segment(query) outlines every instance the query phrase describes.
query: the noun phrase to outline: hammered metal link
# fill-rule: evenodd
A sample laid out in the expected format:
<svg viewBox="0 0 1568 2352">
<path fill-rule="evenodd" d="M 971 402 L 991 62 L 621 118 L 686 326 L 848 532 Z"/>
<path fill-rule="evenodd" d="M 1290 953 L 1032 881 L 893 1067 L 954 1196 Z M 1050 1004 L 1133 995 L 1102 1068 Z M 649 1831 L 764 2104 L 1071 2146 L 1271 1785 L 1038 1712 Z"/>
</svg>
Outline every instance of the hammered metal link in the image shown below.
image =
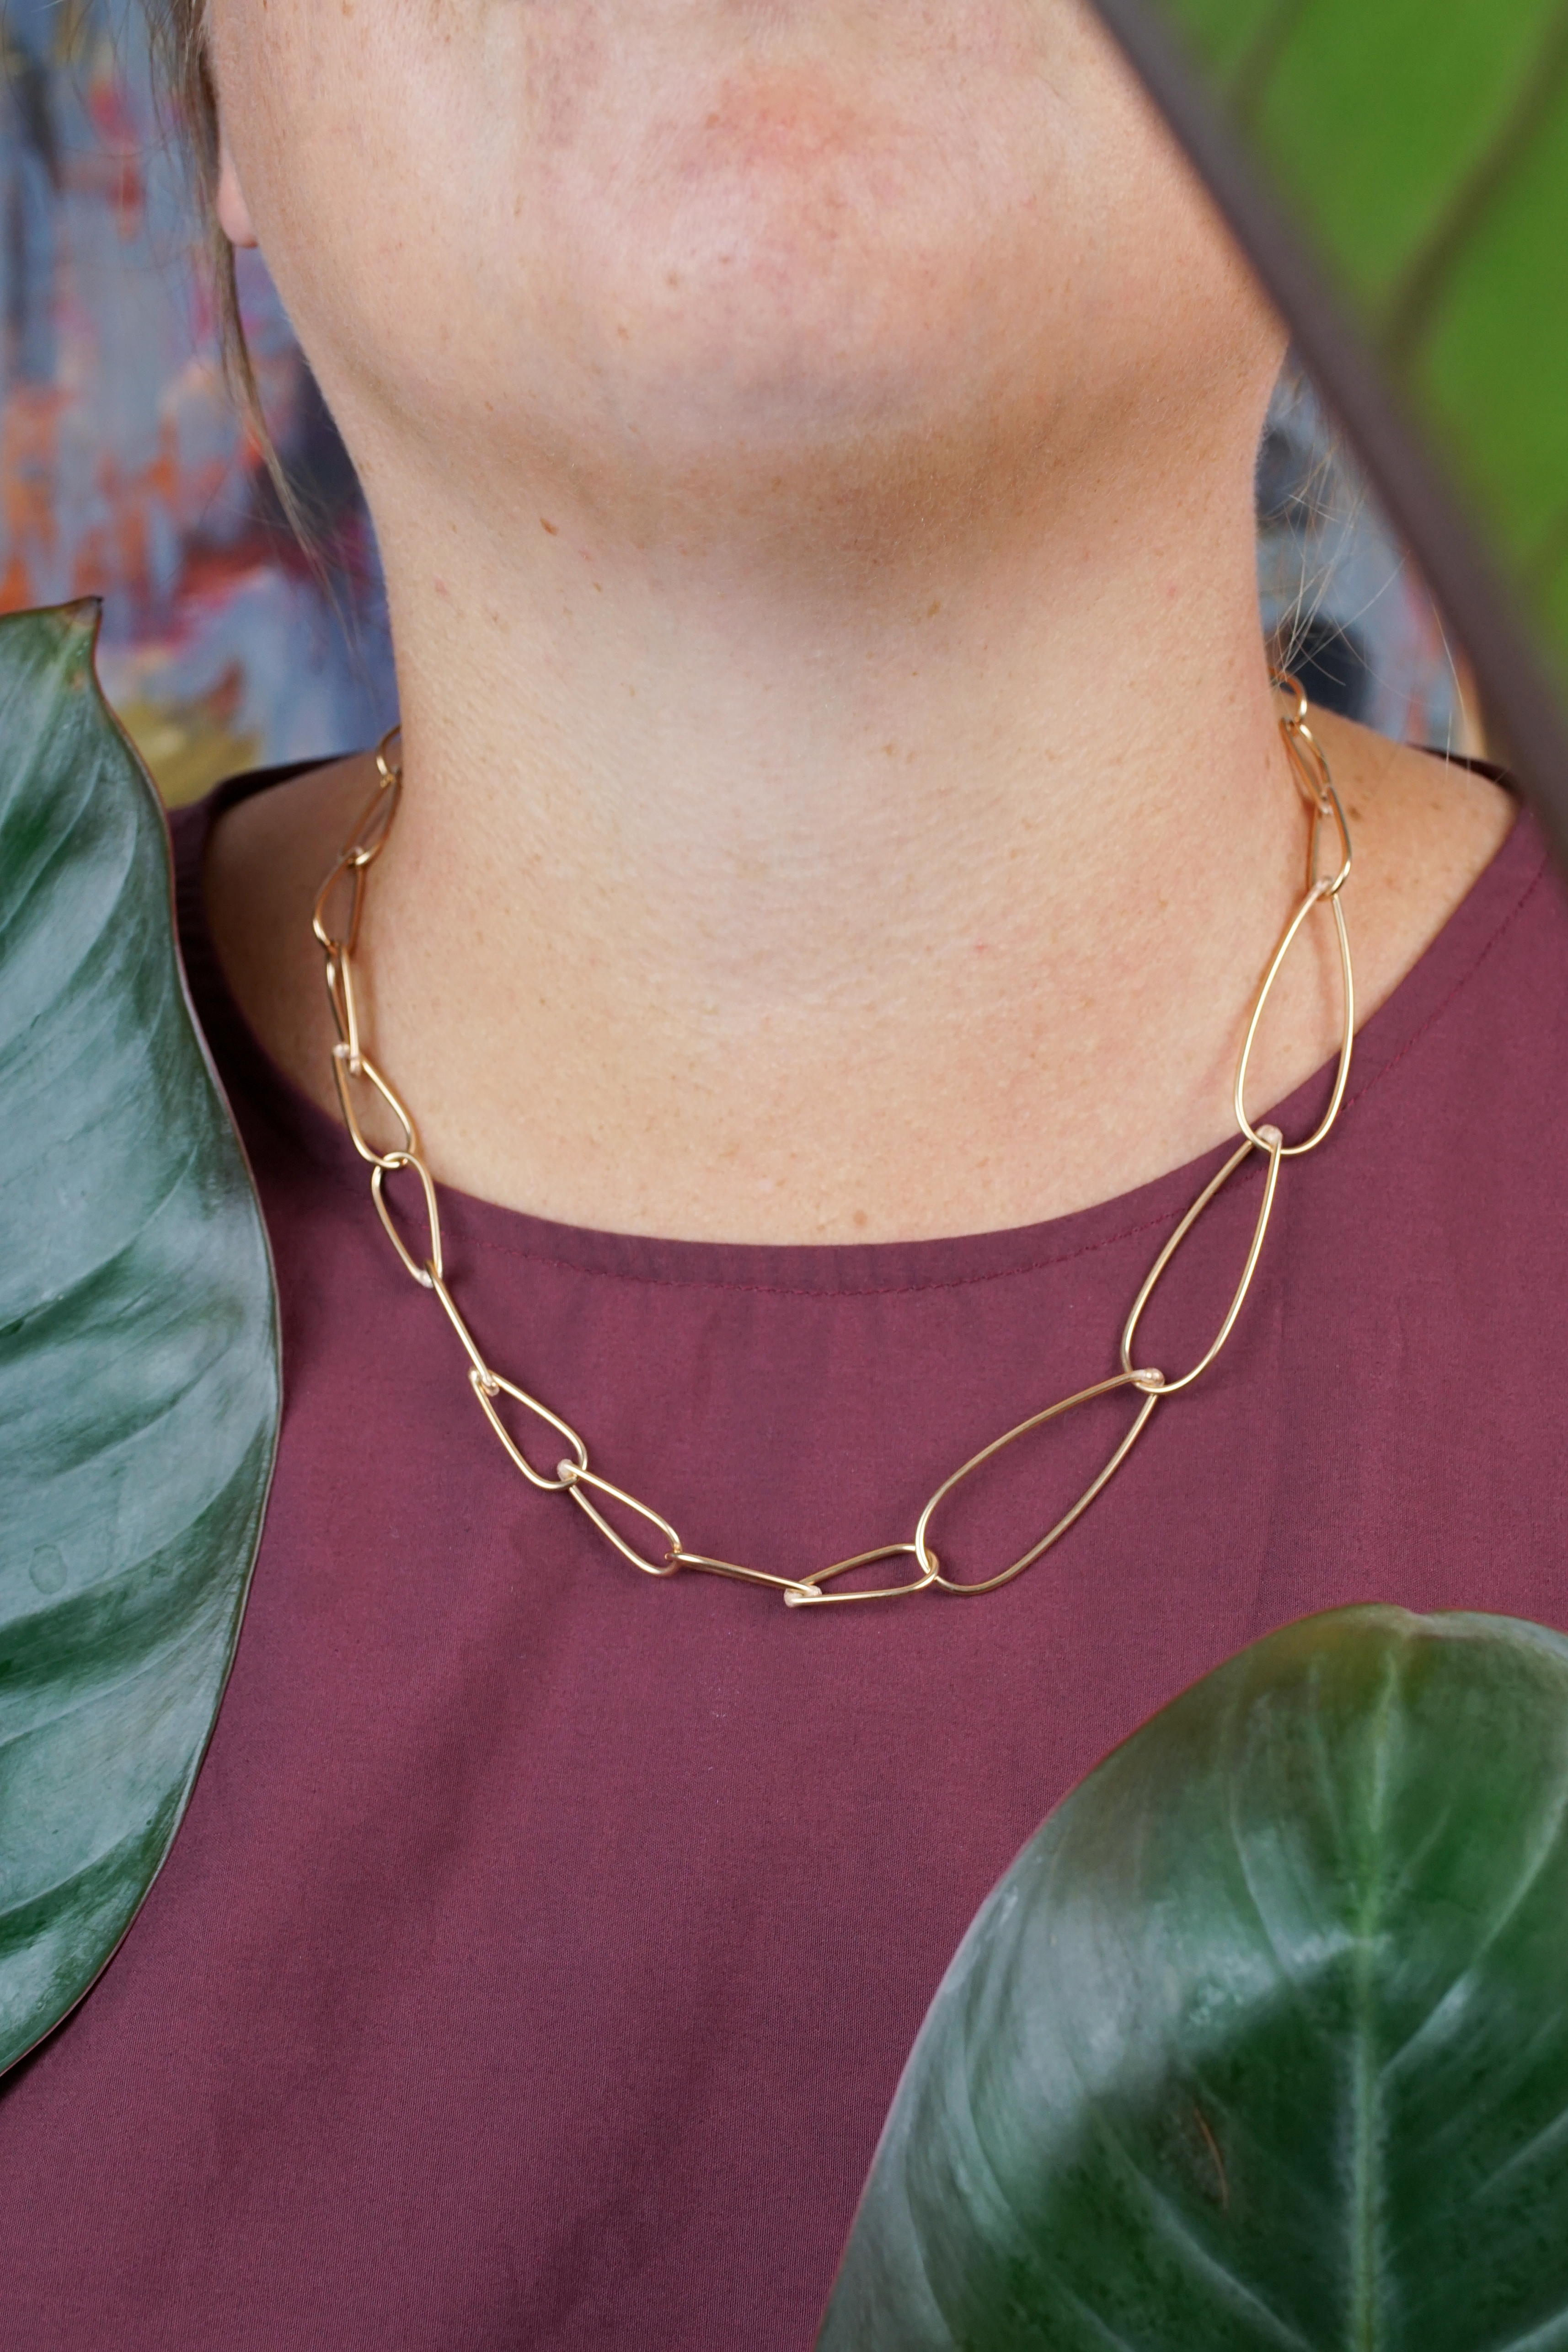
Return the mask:
<svg viewBox="0 0 1568 2352">
<path fill-rule="evenodd" d="M 1164 1375 L 1155 1370 L 1124 1371 L 1078 1392 L 1027 1419 L 976 1454 L 936 1489 L 921 1513 L 913 1547 L 929 1572 L 927 1580 L 959 1596 L 977 1597 L 1009 1583 L 1047 1551 L 1071 1528 L 1121 1466 L 1165 1392 Z M 1130 1427 L 1099 1474 L 1068 1511 L 1036 1543 L 1008 1568 L 983 1580 L 962 1582 L 945 1577 L 926 1540 L 931 1519 L 941 1503 L 977 1471 L 1022 1438 L 1083 1404 L 1128 1386 L 1137 1389 L 1143 1400 Z"/>
<path fill-rule="evenodd" d="M 372 1168 L 390 1169 L 420 1155 L 417 1133 L 412 1116 L 367 1055 L 361 1054 L 358 1068 L 350 1071 L 347 1046 L 341 1044 L 333 1053 L 332 1066 L 344 1120 L 355 1150 Z M 376 1149 L 363 1133 L 350 1091 L 350 1082 L 367 1083 L 382 1098 L 403 1129 L 403 1145 L 385 1153 Z"/>
<path fill-rule="evenodd" d="M 804 1582 L 708 1556 L 695 1553 L 683 1549 L 678 1557 L 677 1566 L 724 1579 L 757 1585 L 780 1592 L 788 1599 L 794 1594 L 798 1602 L 814 1598 Z"/>
<path fill-rule="evenodd" d="M 1276 981 L 1300 932 L 1314 909 L 1327 903 L 1333 914 L 1340 967 L 1343 1015 L 1340 1053 L 1329 1107 L 1316 1129 L 1303 1140 L 1281 1147 L 1282 1158 L 1305 1157 L 1324 1140 L 1336 1121 L 1347 1087 L 1354 1045 L 1355 1000 L 1353 966 L 1341 895 L 1352 870 L 1353 852 L 1347 822 L 1323 752 L 1307 722 L 1309 704 L 1298 680 L 1286 674 L 1277 682 L 1297 697 L 1297 710 L 1281 721 L 1281 731 L 1297 787 L 1312 814 L 1308 847 L 1305 893 L 1286 927 L 1255 1000 L 1239 1059 L 1233 1092 L 1233 1108 L 1239 1130 L 1258 1149 L 1270 1149 L 1248 1118 L 1245 1106 L 1246 1083 L 1256 1037 Z M 1325 824 L 1332 823 L 1337 835 L 1341 856 L 1333 877 L 1319 876 L 1320 840 Z"/>
<path fill-rule="evenodd" d="M 485 1360 L 446 1286 L 444 1276 L 432 1273 L 431 1286 L 470 1360 L 470 1378 L 477 1382 L 486 1394 L 494 1396 L 498 1385 L 498 1378 Z"/>
<path fill-rule="evenodd" d="M 357 860 L 346 855 L 340 857 L 319 893 L 312 913 L 312 929 L 319 942 L 330 958 L 350 956 L 357 949 L 366 888 L 365 869 L 369 860 Z M 340 935 L 330 925 L 329 908 L 333 893 L 347 883 L 350 895 L 347 929 Z"/>
<path fill-rule="evenodd" d="M 816 1606 L 841 1606 L 909 1596 L 939 1580 L 937 1558 L 916 1543 L 894 1543 L 840 1561 L 801 1579 L 801 1591 L 784 1594 L 787 1607 Z M 919 1559 L 922 1571 L 917 1578 L 898 1586 L 839 1593 L 821 1591 L 821 1586 L 857 1570 L 904 1555 Z"/>
<path fill-rule="evenodd" d="M 328 999 L 350 1076 L 358 1076 L 361 1071 L 361 1055 L 356 990 L 351 962 L 340 951 L 328 950 L 325 972 Z"/>
<path fill-rule="evenodd" d="M 372 1168 L 371 1187 L 374 1204 L 392 1244 L 406 1270 L 423 1288 L 430 1289 L 444 1277 L 441 1224 L 435 1191 L 430 1171 L 422 1158 L 413 1151 L 389 1153 Z M 419 1178 L 423 1195 L 431 1246 L 423 1260 L 416 1260 L 405 1244 L 393 1222 L 383 1191 L 386 1175 L 404 1168 L 413 1170 Z"/>
<path fill-rule="evenodd" d="M 920 1513 L 913 1540 L 883 1545 L 793 1578 L 686 1549 L 664 1514 L 591 1468 L 586 1443 L 568 1421 L 490 1365 L 446 1285 L 438 1193 L 411 1114 L 365 1049 L 353 963 L 364 914 L 368 871 L 385 845 L 401 793 L 402 769 L 387 757 L 393 729 L 376 750 L 377 787 L 315 901 L 311 927 L 324 954 L 327 991 L 338 1039 L 331 1066 L 346 1126 L 357 1153 L 370 1165 L 373 1204 L 404 1270 L 437 1298 L 468 1358 L 468 1383 L 510 1463 L 536 1490 L 567 1494 L 609 1546 L 645 1574 L 663 1580 L 685 1569 L 774 1591 L 792 1609 L 828 1608 L 903 1598 L 932 1588 L 972 1598 L 1007 1585 L 1061 1540 L 1116 1475 L 1160 1402 L 1187 1389 L 1211 1367 L 1228 1340 L 1252 1285 L 1269 1230 L 1283 1162 L 1316 1150 L 1333 1129 L 1346 1094 L 1354 1032 L 1354 972 L 1341 897 L 1353 863 L 1349 830 L 1324 755 L 1308 723 L 1309 703 L 1296 680 L 1285 677 L 1276 682 L 1295 696 L 1296 709 L 1279 722 L 1293 778 L 1311 815 L 1304 894 L 1289 920 L 1252 1004 L 1236 1070 L 1232 1103 L 1242 1140 L 1180 1220 L 1144 1281 L 1121 1335 L 1121 1370 L 1035 1413 L 974 1454 L 936 1489 Z M 955 1491 L 1021 1439 L 1089 1403 L 1125 1389 L 1140 1399 L 1131 1425 L 1087 1489 L 1026 1552 L 1000 1572 L 970 1583 L 947 1576 L 928 1538 L 933 1517 Z M 1289 1145 L 1274 1125 L 1252 1126 L 1245 1108 L 1245 1089 L 1256 1038 L 1279 974 L 1312 911 L 1326 905 L 1333 915 L 1340 960 L 1343 1018 L 1336 1076 L 1328 1109 L 1311 1137 Z M 1176 1380 L 1133 1361 L 1138 1322 L 1171 1262 L 1201 1217 L 1255 1150 L 1267 1156 L 1262 1196 L 1243 1271 L 1218 1334 L 1199 1361 Z M 423 1261 L 411 1250 L 392 1218 L 385 1190 L 387 1178 L 406 1170 L 418 1176 L 430 1244 Z M 533 1465 L 501 1416 L 502 1397 L 521 1407 L 569 1446 L 551 1476 Z M 363 1087 L 378 1097 L 403 1130 L 403 1145 L 382 1151 L 369 1140 L 357 1112 L 355 1093 Z M 664 1542 L 658 1559 L 643 1554 L 599 1507 L 595 1494 L 642 1518 Z M 894 1559 L 911 1559 L 916 1571 L 901 1583 L 839 1592 L 825 1589 L 854 1572 Z M 1341 857 L 1333 875 L 1319 874 L 1322 837 L 1327 827 L 1336 835 Z M 340 926 L 333 921 L 334 896 L 349 892 Z"/>
<path fill-rule="evenodd" d="M 620 1553 L 643 1572 L 661 1579 L 676 1573 L 682 1564 L 682 1546 L 678 1533 L 662 1515 L 620 1486 L 579 1464 L 563 1460 L 558 1466 L 558 1477 L 590 1520 Z M 646 1559 L 610 1522 L 583 1490 L 590 1486 L 620 1503 L 644 1519 L 667 1538 L 666 1549 L 658 1564 Z"/>
<path fill-rule="evenodd" d="M 571 1426 L 521 1387 L 476 1363 L 469 1377 L 481 1407 L 513 1465 L 537 1489 L 549 1492 L 567 1491 L 571 1481 L 559 1470 L 553 1478 L 535 1469 L 507 1429 L 495 1401 L 498 1393 L 506 1394 L 556 1431 L 573 1448 L 575 1472 L 587 1473 L 589 1457 L 585 1444 Z"/>
<path fill-rule="evenodd" d="M 1281 1163 L 1285 1155 L 1281 1129 L 1269 1124 L 1259 1130 L 1257 1144 L 1244 1143 L 1219 1170 L 1186 1213 L 1162 1250 L 1135 1300 L 1122 1335 L 1121 1356 L 1125 1377 L 1136 1380 L 1132 1362 L 1133 1344 L 1140 1317 L 1170 1262 L 1207 1206 L 1258 1147 L 1269 1155 L 1263 1194 L 1250 1247 L 1239 1285 L 1214 1341 L 1195 1367 L 1176 1380 L 1162 1377 L 1161 1393 L 1168 1397 L 1192 1386 L 1213 1363 L 1228 1340 L 1249 1291 L 1260 1258 L 1273 1208 Z"/>
<path fill-rule="evenodd" d="M 1354 1033 L 1354 986 L 1348 938 L 1340 894 L 1334 879 L 1314 881 L 1287 926 L 1254 1003 L 1238 1066 L 1232 1102 L 1238 1127 L 1253 1146 L 1266 1150 L 1261 1131 L 1253 1128 L 1245 1110 L 1244 1091 L 1256 1036 L 1273 986 L 1303 925 L 1316 908 L 1327 902 L 1332 911 L 1339 951 L 1343 1016 L 1342 1037 L 1334 1084 L 1329 1106 L 1317 1129 L 1304 1140 L 1281 1148 L 1283 1158 L 1301 1157 L 1316 1149 L 1326 1138 L 1338 1117 L 1349 1079 Z"/>
</svg>

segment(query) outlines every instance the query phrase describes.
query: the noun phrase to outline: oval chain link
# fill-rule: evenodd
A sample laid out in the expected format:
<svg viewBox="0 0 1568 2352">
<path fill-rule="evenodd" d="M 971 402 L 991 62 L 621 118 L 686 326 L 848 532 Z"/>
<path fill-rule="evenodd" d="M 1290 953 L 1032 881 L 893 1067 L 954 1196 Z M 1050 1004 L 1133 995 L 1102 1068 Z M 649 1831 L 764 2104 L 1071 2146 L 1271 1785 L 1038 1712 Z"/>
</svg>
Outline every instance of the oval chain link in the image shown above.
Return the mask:
<svg viewBox="0 0 1568 2352">
<path fill-rule="evenodd" d="M 383 1225 L 402 1265 L 416 1282 L 430 1290 L 444 1277 L 440 1216 L 433 1177 L 423 1160 L 412 1150 L 388 1154 L 372 1167 L 371 1184 L 373 1202 Z M 423 1260 L 415 1260 L 397 1230 L 385 1196 L 384 1181 L 388 1174 L 405 1168 L 415 1171 L 423 1190 L 431 1245 Z"/>
<path fill-rule="evenodd" d="M 1044 1409 L 995 1440 L 948 1477 L 925 1505 L 916 1528 L 915 1548 L 928 1571 L 928 1580 L 955 1594 L 975 1597 L 1007 1585 L 1054 1545 L 1085 1511 L 1118 1469 L 1149 1420 L 1164 1391 L 1164 1375 L 1153 1370 L 1123 1372 Z M 936 1554 L 929 1550 L 926 1538 L 931 1518 L 945 1498 L 988 1462 L 1034 1431 L 1070 1413 L 1077 1407 L 1130 1385 L 1139 1391 L 1143 1400 L 1131 1425 L 1106 1464 L 1070 1509 L 1010 1566 L 984 1580 L 962 1582 L 940 1574 Z"/>
<path fill-rule="evenodd" d="M 1287 924 L 1252 1004 L 1237 1066 L 1232 1102 L 1242 1141 L 1192 1203 L 1158 1255 L 1133 1305 L 1121 1338 L 1120 1371 L 1040 1411 L 980 1449 L 937 1486 L 919 1515 L 913 1540 L 886 1544 L 792 1579 L 687 1549 L 664 1515 L 591 1468 L 587 1444 L 571 1424 L 489 1364 L 446 1285 L 438 1195 L 412 1115 L 366 1051 L 353 965 L 364 914 L 369 870 L 385 845 L 401 793 L 402 769 L 386 756 L 394 728 L 376 750 L 377 788 L 315 902 L 311 925 L 325 959 L 326 986 L 337 1036 L 332 1074 L 355 1151 L 370 1165 L 373 1204 L 402 1265 L 422 1286 L 434 1293 L 469 1360 L 468 1383 L 514 1469 L 539 1491 L 567 1494 L 603 1539 L 643 1573 L 664 1580 L 685 1570 L 766 1588 L 796 1610 L 901 1599 L 932 1588 L 967 1598 L 994 1591 L 1017 1578 L 1067 1534 L 1118 1471 L 1161 1402 L 1187 1390 L 1211 1368 L 1230 1337 L 1253 1282 L 1268 1233 L 1283 1162 L 1317 1150 L 1334 1126 L 1346 1094 L 1354 1035 L 1354 971 L 1341 896 L 1353 865 L 1349 830 L 1324 753 L 1310 730 L 1308 700 L 1294 677 L 1280 679 L 1297 705 L 1280 723 L 1293 777 L 1311 816 L 1304 893 Z M 1099 1473 L 1066 1512 L 1009 1566 L 983 1579 L 949 1577 L 928 1540 L 932 1518 L 954 1491 L 1017 1443 L 1086 1404 L 1129 1388 L 1140 1399 L 1133 1421 Z M 1327 906 L 1335 928 L 1342 990 L 1342 1035 L 1331 1101 L 1313 1132 L 1291 1145 L 1273 1125 L 1252 1126 L 1244 1096 L 1257 1036 L 1280 973 L 1312 913 Z M 1133 1361 L 1138 1323 L 1174 1257 L 1228 1181 L 1260 1151 L 1266 1159 L 1261 1198 L 1244 1268 L 1215 1339 L 1196 1365 L 1176 1379 Z M 407 1170 L 419 1179 L 429 1246 L 423 1260 L 409 1247 L 388 1206 L 386 1179 Z M 550 1475 L 534 1465 L 501 1416 L 502 1397 L 521 1407 L 570 1448 Z M 402 1129 L 402 1144 L 383 1150 L 370 1140 L 357 1111 L 355 1089 L 368 1088 Z M 840 1592 L 824 1589 L 850 1575 L 896 1559 L 910 1559 L 914 1570 L 903 1581 Z M 594 1495 L 639 1518 L 663 1539 L 663 1549 L 651 1558 L 615 1526 Z M 1324 829 L 1335 835 L 1340 859 L 1332 876 L 1319 871 Z M 333 922 L 333 907 L 348 893 L 341 929 Z"/>
<path fill-rule="evenodd" d="M 1254 1003 L 1239 1059 L 1232 1104 L 1239 1130 L 1257 1149 L 1270 1150 L 1247 1116 L 1244 1096 L 1255 1040 L 1274 986 L 1291 950 L 1312 912 L 1326 903 L 1332 910 L 1339 958 L 1343 1014 L 1341 1042 L 1334 1084 L 1327 1109 L 1313 1134 L 1295 1144 L 1278 1147 L 1283 1158 L 1305 1157 L 1323 1141 L 1338 1118 L 1349 1077 L 1354 1034 L 1354 990 L 1353 966 L 1341 895 L 1352 870 L 1353 856 L 1347 823 L 1323 753 L 1307 723 L 1308 700 L 1295 680 L 1286 679 L 1298 697 L 1298 710 L 1281 726 L 1296 783 L 1311 813 L 1305 893 L 1284 930 Z M 1320 841 L 1326 823 L 1334 825 L 1341 852 L 1340 864 L 1333 877 L 1319 877 Z"/>
<path fill-rule="evenodd" d="M 1260 1258 L 1274 1203 L 1281 1162 L 1285 1155 L 1281 1129 L 1267 1125 L 1258 1131 L 1257 1146 L 1269 1154 L 1263 1192 L 1251 1244 L 1239 1285 L 1217 1336 L 1207 1350 L 1190 1370 L 1175 1380 L 1161 1374 L 1159 1393 L 1168 1398 L 1193 1385 L 1212 1364 L 1228 1340 L 1249 1291 Z M 1140 1379 L 1133 1369 L 1132 1349 L 1138 1322 L 1166 1267 L 1205 1210 L 1241 1165 L 1250 1159 L 1255 1145 L 1244 1142 L 1205 1188 L 1163 1248 L 1137 1297 L 1124 1329 L 1120 1351 L 1125 1379 Z"/>
</svg>

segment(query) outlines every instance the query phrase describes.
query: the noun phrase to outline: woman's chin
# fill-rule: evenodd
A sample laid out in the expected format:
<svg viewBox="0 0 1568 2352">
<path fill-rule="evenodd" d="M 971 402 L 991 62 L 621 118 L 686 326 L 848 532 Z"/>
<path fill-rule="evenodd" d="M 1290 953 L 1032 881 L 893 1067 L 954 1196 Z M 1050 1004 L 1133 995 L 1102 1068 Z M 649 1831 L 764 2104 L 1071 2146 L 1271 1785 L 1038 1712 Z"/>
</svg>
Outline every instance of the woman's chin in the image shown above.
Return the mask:
<svg viewBox="0 0 1568 2352">
<path fill-rule="evenodd" d="M 1182 380 L 1194 338 L 1222 346 L 1246 290 L 1216 288 L 1212 227 L 1103 44 L 1074 8 L 1027 0 L 955 0 L 950 15 L 913 8 L 906 38 L 890 37 L 890 13 L 867 3 L 771 15 L 711 5 L 509 15 L 492 55 L 481 44 L 430 74 L 424 50 L 388 33 L 366 70 L 396 69 L 405 166 L 390 175 L 358 169 L 346 98 L 256 156 L 285 293 L 352 448 L 369 462 L 373 498 L 407 469 L 482 516 L 498 504 L 521 513 L 538 488 L 653 530 L 663 502 L 678 528 L 703 502 L 774 516 L 876 501 L 910 528 L 946 484 L 1020 483 L 1045 435 L 1080 436 L 1103 409 L 1124 415 L 1145 382 Z M 302 206 L 318 226 L 308 247 L 292 232 Z"/>
</svg>

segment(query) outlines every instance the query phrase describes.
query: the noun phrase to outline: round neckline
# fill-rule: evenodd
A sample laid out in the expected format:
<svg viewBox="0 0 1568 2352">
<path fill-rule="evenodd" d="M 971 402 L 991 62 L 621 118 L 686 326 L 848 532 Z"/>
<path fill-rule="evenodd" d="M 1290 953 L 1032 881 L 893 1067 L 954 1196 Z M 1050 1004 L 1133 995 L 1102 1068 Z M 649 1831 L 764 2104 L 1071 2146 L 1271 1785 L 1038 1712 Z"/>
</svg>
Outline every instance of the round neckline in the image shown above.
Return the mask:
<svg viewBox="0 0 1568 2352">
<path fill-rule="evenodd" d="M 1169 1223 L 1181 1214 L 1236 1144 L 1231 1137 L 1179 1166 L 1106 1201 L 1021 1226 L 912 1240 L 779 1244 L 679 1239 L 575 1226 L 440 1185 L 444 1228 L 458 1245 L 619 1282 L 789 1296 L 882 1295 L 962 1287 L 1056 1267 Z M 345 1131 L 277 1064 L 252 1029 L 231 991 L 208 929 L 203 893 L 203 861 L 213 824 L 228 807 L 318 764 L 310 761 L 239 775 L 172 816 L 177 927 L 192 998 L 221 1076 L 286 1145 L 303 1156 L 328 1181 L 363 1189 L 363 1169 Z M 1550 854 L 1532 814 L 1522 805 L 1507 838 L 1403 979 L 1357 1033 L 1351 1082 L 1333 1147 L 1352 1131 L 1355 1107 L 1415 1046 L 1477 974 L 1495 943 L 1519 916 L 1549 871 Z M 1304 1128 L 1332 1081 L 1328 1061 L 1267 1114 L 1290 1135 Z M 1237 1175 L 1238 1188 L 1256 1180 L 1260 1162 Z"/>
</svg>

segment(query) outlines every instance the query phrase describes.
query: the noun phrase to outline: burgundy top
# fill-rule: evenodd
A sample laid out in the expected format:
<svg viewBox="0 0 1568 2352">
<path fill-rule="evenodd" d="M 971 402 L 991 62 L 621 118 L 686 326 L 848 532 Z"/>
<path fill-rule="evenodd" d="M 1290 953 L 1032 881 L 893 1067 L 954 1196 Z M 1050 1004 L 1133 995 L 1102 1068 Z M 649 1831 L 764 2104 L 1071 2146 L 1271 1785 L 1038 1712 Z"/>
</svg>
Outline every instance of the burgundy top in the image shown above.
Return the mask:
<svg viewBox="0 0 1568 2352">
<path fill-rule="evenodd" d="M 395 1264 L 345 1138 L 267 1064 L 222 987 L 198 906 L 201 814 L 178 824 L 184 946 L 196 998 L 256 1164 L 281 1281 L 287 1400 L 276 1485 L 239 1658 L 185 1826 L 130 1939 L 88 2001 L 0 2093 L 0 2336 L 9 2352 L 807 2352 L 902 2063 L 946 1962 L 985 1893 L 1050 1807 L 1149 1712 L 1243 1643 L 1299 1613 L 1364 1600 L 1497 1610 L 1567 1624 L 1560 1364 L 1568 1288 L 1568 922 L 1534 823 L 1525 817 L 1432 948 L 1363 1033 L 1341 1126 L 1322 1151 L 1287 1170 L 1258 1285 L 1226 1353 L 1193 1394 L 1161 1409 L 1124 1468 L 1061 1547 L 999 1594 L 811 1612 L 696 1574 L 654 1582 L 611 1555 L 569 1501 L 525 1487 L 487 1433 L 439 1308 Z M 969 1452 L 1034 1409 L 1113 1370 L 1116 1334 L 1148 1265 L 1219 1154 L 1106 1204 L 1027 1230 L 908 1244 L 727 1247 L 580 1233 L 456 1196 L 445 1202 L 450 1277 L 492 1360 L 582 1426 L 601 1466 L 665 1508 L 691 1546 L 788 1570 L 908 1534 L 925 1495 Z M 1035 1441 L 1026 1477 L 939 1532 L 963 1573 L 1001 1565 L 1063 1508 L 1125 1423 L 1124 1396 Z M 1245 1253 L 1257 1204 L 1255 1164 L 1215 1204 L 1149 1315 L 1139 1354 L 1173 1370 L 1207 1341 Z M 1298 1132 L 1321 1085 L 1281 1115 Z"/>
</svg>

